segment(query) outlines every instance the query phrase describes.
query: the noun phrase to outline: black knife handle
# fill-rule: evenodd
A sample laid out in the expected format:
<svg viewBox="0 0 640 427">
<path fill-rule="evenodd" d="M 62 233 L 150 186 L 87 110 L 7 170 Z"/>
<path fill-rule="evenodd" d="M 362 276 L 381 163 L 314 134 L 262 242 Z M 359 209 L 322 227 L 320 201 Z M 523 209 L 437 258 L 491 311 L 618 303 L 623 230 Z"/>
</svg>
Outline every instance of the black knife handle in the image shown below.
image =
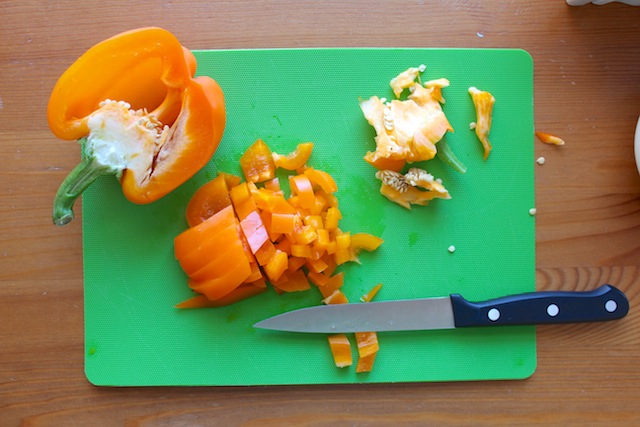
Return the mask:
<svg viewBox="0 0 640 427">
<path fill-rule="evenodd" d="M 457 294 L 451 294 L 451 301 L 454 315 L 455 327 L 462 327 L 504 325 L 532 325 L 593 322 L 620 319 L 628 313 L 629 303 L 624 293 L 610 285 L 606 284 L 594 290 L 585 292 L 574 292 L 556 291 L 534 292 L 510 296 L 479 302 L 470 302 Z"/>
</svg>

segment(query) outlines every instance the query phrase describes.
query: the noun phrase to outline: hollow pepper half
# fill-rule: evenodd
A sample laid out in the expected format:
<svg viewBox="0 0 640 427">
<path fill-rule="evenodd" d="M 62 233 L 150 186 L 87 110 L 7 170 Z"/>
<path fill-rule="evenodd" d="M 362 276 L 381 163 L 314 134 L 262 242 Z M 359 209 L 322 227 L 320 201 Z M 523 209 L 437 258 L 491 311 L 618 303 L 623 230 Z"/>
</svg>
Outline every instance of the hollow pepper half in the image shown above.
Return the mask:
<svg viewBox="0 0 640 427">
<path fill-rule="evenodd" d="M 53 89 L 48 106 L 48 122 L 53 133 L 61 139 L 82 141 L 84 148 L 84 155 L 79 165 L 72 170 L 62 183 L 54 199 L 53 220 L 56 225 L 66 225 L 73 217 L 73 204 L 82 192 L 101 175 L 113 174 L 120 180 L 124 196 L 132 202 L 139 204 L 150 203 L 166 195 L 190 178 L 208 162 L 220 143 L 226 122 L 225 104 L 222 89 L 214 80 L 207 76 L 194 77 L 197 63 L 192 52 L 182 46 L 173 34 L 163 29 L 149 27 L 124 32 L 99 43 L 86 52 L 64 72 Z"/>
</svg>

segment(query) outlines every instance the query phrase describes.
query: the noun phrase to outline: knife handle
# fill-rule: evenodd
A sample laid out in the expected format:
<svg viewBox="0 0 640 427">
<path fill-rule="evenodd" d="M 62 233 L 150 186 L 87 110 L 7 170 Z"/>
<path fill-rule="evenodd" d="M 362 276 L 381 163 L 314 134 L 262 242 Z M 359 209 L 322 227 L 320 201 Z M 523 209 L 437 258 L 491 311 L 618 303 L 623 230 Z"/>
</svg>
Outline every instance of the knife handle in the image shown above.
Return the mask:
<svg viewBox="0 0 640 427">
<path fill-rule="evenodd" d="M 629 303 L 624 293 L 610 285 L 606 284 L 594 290 L 585 292 L 575 292 L 557 291 L 535 292 L 509 296 L 480 302 L 469 302 L 456 293 L 451 295 L 455 326 L 460 327 L 506 325 L 533 325 L 593 322 L 620 319 L 628 313 Z"/>
</svg>

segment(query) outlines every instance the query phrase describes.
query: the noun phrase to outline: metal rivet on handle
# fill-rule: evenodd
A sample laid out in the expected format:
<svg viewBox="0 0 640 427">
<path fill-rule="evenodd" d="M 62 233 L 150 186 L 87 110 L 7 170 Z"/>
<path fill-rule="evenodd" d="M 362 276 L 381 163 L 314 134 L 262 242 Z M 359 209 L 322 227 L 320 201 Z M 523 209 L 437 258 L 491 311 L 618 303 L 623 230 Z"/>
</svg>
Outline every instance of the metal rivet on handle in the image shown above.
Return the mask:
<svg viewBox="0 0 640 427">
<path fill-rule="evenodd" d="M 605 308 L 607 312 L 612 313 L 616 311 L 617 309 L 617 305 L 616 301 L 612 300 L 608 300 L 605 304 Z"/>
<path fill-rule="evenodd" d="M 495 308 L 493 308 L 489 310 L 487 315 L 488 315 L 489 320 L 493 321 L 493 322 L 497 321 L 500 317 L 501 314 L 499 310 Z"/>
<path fill-rule="evenodd" d="M 559 307 L 555 304 L 550 304 L 547 308 L 547 313 L 550 317 L 554 317 L 558 315 L 559 313 Z"/>
</svg>

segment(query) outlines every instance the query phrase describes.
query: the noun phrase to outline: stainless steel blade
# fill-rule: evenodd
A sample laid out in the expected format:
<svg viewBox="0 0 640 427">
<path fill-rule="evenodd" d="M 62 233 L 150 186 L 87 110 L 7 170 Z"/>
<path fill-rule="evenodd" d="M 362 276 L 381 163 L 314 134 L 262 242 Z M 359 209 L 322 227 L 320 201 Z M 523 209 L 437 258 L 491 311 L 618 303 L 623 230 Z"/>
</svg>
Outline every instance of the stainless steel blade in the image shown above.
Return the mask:
<svg viewBox="0 0 640 427">
<path fill-rule="evenodd" d="M 455 327 L 451 301 L 449 297 L 376 302 L 352 304 L 341 304 L 309 307 L 285 313 L 260 321 L 253 326 L 257 328 L 293 332 L 318 333 L 345 333 L 349 332 L 427 330 L 434 329 L 449 329 Z"/>
</svg>

